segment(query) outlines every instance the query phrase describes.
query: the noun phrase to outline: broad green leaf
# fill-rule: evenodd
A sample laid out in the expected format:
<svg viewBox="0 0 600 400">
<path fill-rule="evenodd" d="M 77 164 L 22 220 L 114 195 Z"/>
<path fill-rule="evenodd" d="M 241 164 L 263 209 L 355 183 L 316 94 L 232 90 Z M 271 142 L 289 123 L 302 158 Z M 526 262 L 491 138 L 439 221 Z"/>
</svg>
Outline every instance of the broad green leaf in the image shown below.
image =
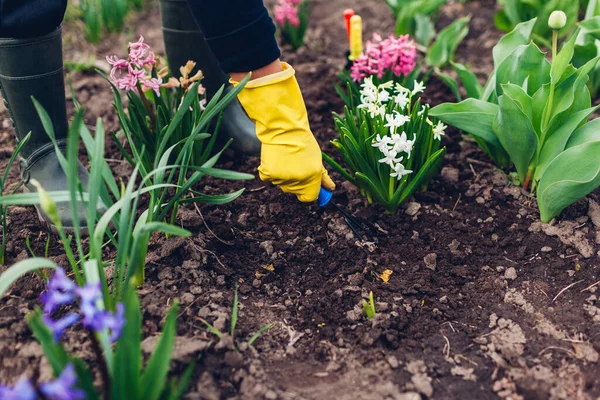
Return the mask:
<svg viewBox="0 0 600 400">
<path fill-rule="evenodd" d="M 527 175 L 529 166 L 536 151 L 538 139 L 530 120 L 521 109 L 516 101 L 506 94 L 499 97 L 499 111 L 493 123 L 493 129 L 500 142 L 509 155 L 516 168 L 520 178 L 523 181 Z"/>
<path fill-rule="evenodd" d="M 534 26 L 536 22 L 537 18 L 530 20 L 530 21 L 519 23 L 511 32 L 500 39 L 498 43 L 493 49 L 494 68 L 497 69 L 502 62 L 518 47 L 529 43 Z"/>
<path fill-rule="evenodd" d="M 578 129 L 572 134 L 567 143 L 566 147 L 567 149 L 573 147 L 589 142 L 600 141 L 600 119 L 596 119 L 589 122 Z"/>
<path fill-rule="evenodd" d="M 528 45 L 518 46 L 500 65 L 496 71 L 496 93 L 499 97 L 502 93 L 502 84 L 511 83 L 522 87 L 527 81 L 527 94 L 532 95 L 543 85 L 549 81 L 550 64 L 545 55 L 533 42 Z"/>
<path fill-rule="evenodd" d="M 475 137 L 478 143 L 484 143 L 486 152 L 503 167 L 509 166 L 506 162 L 509 158 L 493 130 L 493 122 L 499 110 L 499 106 L 494 104 L 475 99 L 468 99 L 458 104 L 448 103 L 442 104 L 431 109 L 429 115 L 437 118 L 444 122 L 468 133 Z"/>
<path fill-rule="evenodd" d="M 457 74 L 465 89 L 468 98 L 472 98 L 479 99 L 483 91 L 483 88 L 479 82 L 477 76 L 462 64 L 458 64 L 451 61 L 450 63 Z"/>
<path fill-rule="evenodd" d="M 560 126 L 556 131 L 550 133 L 543 144 L 540 152 L 534 180 L 539 181 L 549 163 L 557 156 L 564 151 L 570 138 L 574 132 L 579 127 L 588 119 L 590 115 L 596 111 L 599 107 L 594 107 L 581 111 L 580 111 L 569 116 Z"/>
<path fill-rule="evenodd" d="M 415 32 L 414 36 L 417 42 L 422 45 L 427 47 L 431 42 L 435 36 L 436 32 L 435 27 L 430 17 L 423 14 L 419 13 L 414 16 L 415 26 Z"/>
<path fill-rule="evenodd" d="M 37 271 L 43 268 L 51 268 L 53 269 L 58 268 L 57 264 L 45 258 L 29 258 L 16 263 L 10 267 L 0 275 L 0 297 L 2 297 L 6 291 L 10 288 L 10 286 L 20 278 L 28 273 Z"/>
<path fill-rule="evenodd" d="M 540 181 L 537 192 L 542 222 L 547 223 L 562 212 L 562 210 L 581 198 L 587 195 L 600 186 L 600 148 L 600 141 L 587 143 L 569 148 L 554 159 L 548 166 Z"/>
<path fill-rule="evenodd" d="M 175 301 L 168 314 L 164 325 L 162 334 L 150 358 L 141 378 L 141 395 L 139 398 L 146 400 L 157 400 L 160 396 L 165 385 L 174 346 L 175 342 L 176 322 L 179 301 Z"/>
<path fill-rule="evenodd" d="M 455 21 L 441 31 L 439 33 L 434 43 L 430 47 L 427 52 L 426 61 L 428 65 L 441 68 L 450 61 L 453 60 L 456 49 L 460 43 L 468 33 L 468 24 L 470 20 L 470 17 L 464 17 Z"/>
<path fill-rule="evenodd" d="M 577 31 L 575 34 L 571 35 L 571 37 L 563 46 L 563 47 L 556 57 L 556 59 L 552 61 L 551 72 L 550 70 L 551 78 L 551 83 L 557 84 L 565 72 L 573 57 L 574 51 L 575 42 L 577 37 Z"/>
</svg>

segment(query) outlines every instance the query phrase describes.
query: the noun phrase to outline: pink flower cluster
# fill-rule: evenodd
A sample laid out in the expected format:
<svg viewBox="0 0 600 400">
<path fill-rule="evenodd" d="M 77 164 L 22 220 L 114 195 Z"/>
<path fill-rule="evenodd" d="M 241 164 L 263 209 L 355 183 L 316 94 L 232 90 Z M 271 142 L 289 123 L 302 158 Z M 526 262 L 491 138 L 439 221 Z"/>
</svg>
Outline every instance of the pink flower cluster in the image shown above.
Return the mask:
<svg viewBox="0 0 600 400">
<path fill-rule="evenodd" d="M 354 61 L 351 67 L 351 77 L 356 82 L 361 82 L 366 77 L 376 75 L 381 80 L 385 73 L 391 70 L 396 77 L 402 75 L 407 76 L 415 67 L 416 48 L 413 41 L 408 35 L 404 35 L 397 38 L 392 34 L 386 39 L 375 33 L 373 37 L 372 41 L 367 41 L 364 52 Z"/>
<path fill-rule="evenodd" d="M 149 45 L 145 44 L 143 36 L 135 43 L 129 43 L 129 52 L 127 60 L 118 58 L 117 56 L 107 56 L 106 59 L 112 68 L 110 75 L 112 83 L 119 89 L 130 91 L 130 90 L 137 91 L 137 86 L 139 82 L 142 86 L 142 90 L 154 90 L 158 96 L 161 83 L 163 78 L 155 78 L 151 76 L 152 69 L 157 63 L 155 55 L 150 49 Z"/>
<path fill-rule="evenodd" d="M 300 25 L 300 20 L 298 14 L 298 7 L 303 0 L 278 0 L 277 4 L 274 8 L 274 16 L 277 24 L 284 27 L 287 20 L 292 26 L 297 27 Z"/>
</svg>

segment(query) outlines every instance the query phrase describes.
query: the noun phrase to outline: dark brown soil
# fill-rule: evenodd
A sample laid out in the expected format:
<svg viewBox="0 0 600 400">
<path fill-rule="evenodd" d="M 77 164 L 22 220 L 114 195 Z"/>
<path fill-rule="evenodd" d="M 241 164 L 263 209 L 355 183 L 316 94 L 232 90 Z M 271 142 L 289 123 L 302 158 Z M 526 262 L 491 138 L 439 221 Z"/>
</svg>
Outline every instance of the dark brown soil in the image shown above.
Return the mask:
<svg viewBox="0 0 600 400">
<path fill-rule="evenodd" d="M 600 273 L 597 243 L 600 239 L 598 192 L 572 206 L 553 225 L 541 226 L 535 200 L 510 184 L 506 174 L 495 169 L 473 142 L 452 130 L 443 140 L 448 149 L 443 174 L 396 215 L 387 215 L 378 207 L 369 205 L 339 177 L 334 201 L 373 223 L 380 229 L 373 243 L 358 243 L 336 212 L 302 204 L 259 180 L 248 182 L 245 195 L 229 205 L 182 208 L 179 215 L 182 224 L 195 233 L 191 239 L 154 238 L 147 262 L 147 281 L 140 290 L 144 312 L 148 350 L 174 297 L 182 300 L 174 372 L 182 371 L 187 361 L 199 360 L 188 398 L 193 399 L 509 399 L 600 399 L 600 303 L 597 292 Z M 351 5 L 363 16 L 367 33 L 391 31 L 394 21 L 383 1 L 316 0 L 306 47 L 295 54 L 285 49 L 284 58 L 296 67 L 315 133 L 326 151 L 336 155 L 329 141 L 335 137 L 331 114 L 342 106 L 332 87 L 344 62 L 345 34 L 340 12 Z M 23 278 L 0 302 L 0 383 L 14 383 L 21 374 L 40 372 L 43 379 L 50 376 L 49 366 L 23 318 L 36 304 L 43 282 L 36 275 Z M 493 27 L 494 1 L 484 0 L 445 6 L 439 24 L 444 25 L 459 16 L 472 14 L 471 32 L 457 53 L 458 60 L 473 67 L 483 80 L 491 69 L 491 49 L 500 35 Z M 129 34 L 108 38 L 95 49 L 84 43 L 74 22 L 66 25 L 66 59 L 125 52 L 125 43 L 141 33 L 162 54 L 158 9 L 154 8 L 132 19 Z M 88 124 L 102 117 L 109 129 L 118 129 L 108 86 L 94 72 L 70 73 L 78 98 L 87 109 Z M 29 237 L 35 252 L 42 256 L 47 233 L 40 228 L 32 208 L 11 208 L 7 265 L 28 256 L 24 240 Z M 240 315 L 236 335 L 242 353 L 229 352 L 227 343 L 207 345 L 212 338 L 200 321 L 204 317 L 227 332 L 235 285 L 240 292 Z M 14 145 L 5 110 L 0 110 L 0 166 L 4 166 Z M 425 96 L 433 105 L 453 98 L 439 81 L 431 79 Z M 119 176 L 127 177 L 129 170 L 109 139 L 107 155 Z M 241 187 L 240 183 L 205 181 L 202 188 L 209 192 L 225 192 Z M 377 315 L 373 321 L 366 320 L 361 306 L 371 290 L 375 294 Z M 225 161 L 224 166 L 254 173 L 258 159 Z M 72 332 L 68 345 L 84 357 L 89 356 L 80 336 Z M 269 322 L 273 327 L 250 348 L 242 343 Z M 56 237 L 51 237 L 51 256 L 62 261 Z M 393 271 L 388 284 L 377 276 L 387 269 Z M 12 173 L 9 190 L 17 184 L 17 170 Z"/>
</svg>

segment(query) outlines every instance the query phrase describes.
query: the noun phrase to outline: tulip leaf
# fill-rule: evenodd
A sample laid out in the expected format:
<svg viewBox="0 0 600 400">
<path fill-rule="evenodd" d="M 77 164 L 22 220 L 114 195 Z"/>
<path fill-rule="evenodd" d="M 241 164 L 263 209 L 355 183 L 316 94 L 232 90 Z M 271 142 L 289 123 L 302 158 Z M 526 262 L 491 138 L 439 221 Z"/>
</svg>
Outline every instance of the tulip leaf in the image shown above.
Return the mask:
<svg viewBox="0 0 600 400">
<path fill-rule="evenodd" d="M 530 119 L 521 108 L 517 102 L 506 94 L 499 97 L 499 111 L 493 123 L 493 129 L 502 145 L 509 155 L 517 170 L 519 176 L 522 181 L 525 180 L 532 159 L 536 151 L 537 143 L 538 139 Z"/>
<path fill-rule="evenodd" d="M 562 212 L 562 210 L 593 191 L 600 186 L 600 148 L 600 141 L 586 143 L 567 149 L 550 162 L 539 183 L 537 193 L 542 222 L 547 223 Z"/>
<path fill-rule="evenodd" d="M 53 262 L 44 258 L 29 258 L 16 263 L 10 267 L 0 275 L 0 297 L 2 297 L 6 291 L 10 288 L 10 286 L 20 278 L 28 273 L 37 271 L 43 268 L 50 268 L 54 269 L 58 266 Z"/>
<path fill-rule="evenodd" d="M 502 84 L 511 83 L 522 87 L 527 81 L 526 90 L 529 95 L 533 95 L 540 87 L 549 81 L 549 73 L 551 66 L 545 55 L 534 43 L 524 46 L 518 46 L 500 65 L 496 71 L 496 96 L 502 95 Z"/>
<path fill-rule="evenodd" d="M 453 23 L 440 31 L 434 43 L 428 49 L 426 57 L 426 61 L 428 65 L 440 68 L 446 64 L 454 58 L 454 54 L 459 44 L 469 32 L 468 24 L 471 17 L 464 17 L 454 21 Z"/>
<path fill-rule="evenodd" d="M 463 64 L 455 63 L 451 61 L 451 65 L 458 76 L 464 87 L 468 98 L 474 98 L 479 99 L 483 91 L 482 87 L 478 80 L 477 76 L 465 67 Z"/>
<path fill-rule="evenodd" d="M 596 119 L 589 122 L 578 129 L 572 134 L 566 146 L 567 149 L 573 147 L 589 142 L 600 141 L 600 119 Z"/>
</svg>

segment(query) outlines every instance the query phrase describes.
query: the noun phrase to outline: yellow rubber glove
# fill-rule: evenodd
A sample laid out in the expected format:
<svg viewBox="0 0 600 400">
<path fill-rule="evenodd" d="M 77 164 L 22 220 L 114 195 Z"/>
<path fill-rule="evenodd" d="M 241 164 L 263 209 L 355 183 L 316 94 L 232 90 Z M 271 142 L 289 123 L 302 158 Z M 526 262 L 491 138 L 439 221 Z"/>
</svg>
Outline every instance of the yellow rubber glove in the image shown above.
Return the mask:
<svg viewBox="0 0 600 400">
<path fill-rule="evenodd" d="M 324 167 L 320 148 L 310 129 L 306 108 L 300 89 L 295 77 L 295 70 L 286 63 L 282 63 L 283 71 L 248 82 L 237 97 L 250 118 L 256 125 L 256 134 L 262 144 L 261 155 L 261 164 L 258 169 L 261 180 L 270 182 L 281 187 L 284 192 L 295 194 L 301 202 L 311 202 L 317 200 L 321 185 L 331 191 L 336 188 Z M 231 80 L 232 85 L 236 85 L 240 82 Z"/>
</svg>

